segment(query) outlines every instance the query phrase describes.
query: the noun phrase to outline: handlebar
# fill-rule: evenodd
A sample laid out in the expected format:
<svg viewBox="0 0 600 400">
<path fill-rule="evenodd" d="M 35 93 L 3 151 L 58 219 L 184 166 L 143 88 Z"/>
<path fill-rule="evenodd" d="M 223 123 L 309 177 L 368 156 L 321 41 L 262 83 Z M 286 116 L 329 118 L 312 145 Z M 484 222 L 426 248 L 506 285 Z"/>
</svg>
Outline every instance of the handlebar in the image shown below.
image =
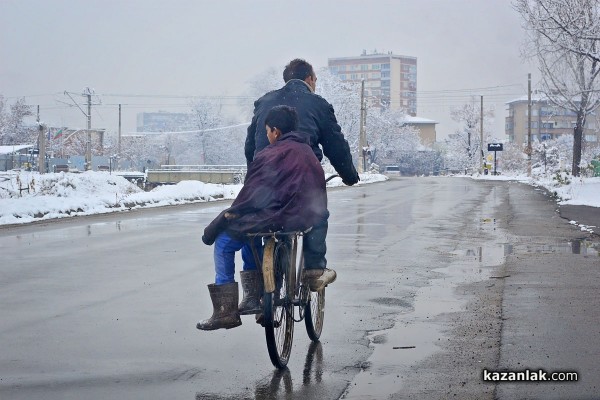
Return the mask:
<svg viewBox="0 0 600 400">
<path fill-rule="evenodd" d="M 337 177 L 339 177 L 339 175 L 335 174 L 329 177 L 325 180 L 326 183 L 333 179 Z"/>
</svg>

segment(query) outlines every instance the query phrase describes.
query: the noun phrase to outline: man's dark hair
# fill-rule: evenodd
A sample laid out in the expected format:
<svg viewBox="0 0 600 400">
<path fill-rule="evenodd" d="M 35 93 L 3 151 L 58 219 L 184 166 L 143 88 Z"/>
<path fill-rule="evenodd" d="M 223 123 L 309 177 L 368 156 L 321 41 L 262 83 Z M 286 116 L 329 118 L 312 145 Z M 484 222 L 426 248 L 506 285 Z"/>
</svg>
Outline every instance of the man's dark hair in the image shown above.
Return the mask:
<svg viewBox="0 0 600 400">
<path fill-rule="evenodd" d="M 297 79 L 304 80 L 308 77 L 313 76 L 314 72 L 312 65 L 306 61 L 302 59 L 293 59 L 285 68 L 283 74 L 283 78 L 286 83 L 292 79 Z"/>
<path fill-rule="evenodd" d="M 297 129 L 298 121 L 298 117 L 295 108 L 283 105 L 279 105 L 274 107 L 270 109 L 266 117 L 265 122 L 266 125 L 273 129 L 277 128 L 281 131 L 282 135 Z"/>
</svg>

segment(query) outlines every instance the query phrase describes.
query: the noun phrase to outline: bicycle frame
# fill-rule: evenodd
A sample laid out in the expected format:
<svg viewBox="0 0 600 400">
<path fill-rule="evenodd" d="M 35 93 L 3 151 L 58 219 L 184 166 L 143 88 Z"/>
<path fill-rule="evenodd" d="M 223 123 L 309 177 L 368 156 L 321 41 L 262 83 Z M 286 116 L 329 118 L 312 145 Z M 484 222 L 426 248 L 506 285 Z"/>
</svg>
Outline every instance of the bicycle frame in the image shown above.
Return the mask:
<svg viewBox="0 0 600 400">
<path fill-rule="evenodd" d="M 265 293 L 273 293 L 276 289 L 273 253 L 275 245 L 281 240 L 289 240 L 291 244 L 290 266 L 289 271 L 292 285 L 289 286 L 288 296 L 294 306 L 299 306 L 306 305 L 302 303 L 301 289 L 304 266 L 303 244 L 298 246 L 299 238 L 309 232 L 312 228 L 303 231 L 253 233 L 246 235 L 253 239 L 257 237 L 267 238 L 263 253 L 263 259 L 261 264 L 257 250 L 254 245 L 254 240 L 250 240 L 251 248 L 257 265 L 262 265 L 259 270 L 262 275 Z M 300 259 L 297 264 L 298 256 L 298 247 L 300 247 Z"/>
</svg>

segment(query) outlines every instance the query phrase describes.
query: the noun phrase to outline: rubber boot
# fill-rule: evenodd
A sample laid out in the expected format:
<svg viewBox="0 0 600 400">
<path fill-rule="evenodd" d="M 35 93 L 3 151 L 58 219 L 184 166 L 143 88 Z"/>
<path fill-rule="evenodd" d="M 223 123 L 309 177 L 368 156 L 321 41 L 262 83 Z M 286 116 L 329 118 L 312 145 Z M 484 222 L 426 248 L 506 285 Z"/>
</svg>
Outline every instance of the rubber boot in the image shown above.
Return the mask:
<svg viewBox="0 0 600 400">
<path fill-rule="evenodd" d="M 237 282 L 221 285 L 209 284 L 208 287 L 213 306 L 213 314 L 209 319 L 203 320 L 197 323 L 196 327 L 201 330 L 232 329 L 242 324 L 238 311 L 238 307 L 239 295 Z"/>
<path fill-rule="evenodd" d="M 263 283 L 261 274 L 256 270 L 251 270 L 247 271 L 241 271 L 240 273 L 242 289 L 243 289 L 243 298 L 238 307 L 239 315 L 259 314 L 262 310 L 260 300 L 263 290 Z"/>
</svg>

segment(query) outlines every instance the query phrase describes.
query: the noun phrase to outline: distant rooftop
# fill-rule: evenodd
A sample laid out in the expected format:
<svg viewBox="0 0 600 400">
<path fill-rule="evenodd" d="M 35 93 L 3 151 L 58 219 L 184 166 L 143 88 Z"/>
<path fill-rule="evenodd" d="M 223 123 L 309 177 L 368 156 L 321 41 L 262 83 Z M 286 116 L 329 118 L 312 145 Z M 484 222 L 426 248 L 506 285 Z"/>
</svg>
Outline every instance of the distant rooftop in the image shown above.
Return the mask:
<svg viewBox="0 0 600 400">
<path fill-rule="evenodd" d="M 0 146 L 0 154 L 9 154 L 20 151 L 20 150 L 34 147 L 33 143 L 30 145 L 6 145 Z"/>
<path fill-rule="evenodd" d="M 328 60 L 350 60 L 358 58 L 364 58 L 369 59 L 386 57 L 397 58 L 413 59 L 416 60 L 417 58 L 412 56 L 398 55 L 390 51 L 388 52 L 379 52 L 375 49 L 372 53 L 368 54 L 365 49 L 360 56 L 342 57 L 332 57 Z"/>
<path fill-rule="evenodd" d="M 407 115 L 404 119 L 405 124 L 406 123 L 415 124 L 438 124 L 439 122 L 430 119 L 419 117 L 415 117 Z"/>
</svg>

